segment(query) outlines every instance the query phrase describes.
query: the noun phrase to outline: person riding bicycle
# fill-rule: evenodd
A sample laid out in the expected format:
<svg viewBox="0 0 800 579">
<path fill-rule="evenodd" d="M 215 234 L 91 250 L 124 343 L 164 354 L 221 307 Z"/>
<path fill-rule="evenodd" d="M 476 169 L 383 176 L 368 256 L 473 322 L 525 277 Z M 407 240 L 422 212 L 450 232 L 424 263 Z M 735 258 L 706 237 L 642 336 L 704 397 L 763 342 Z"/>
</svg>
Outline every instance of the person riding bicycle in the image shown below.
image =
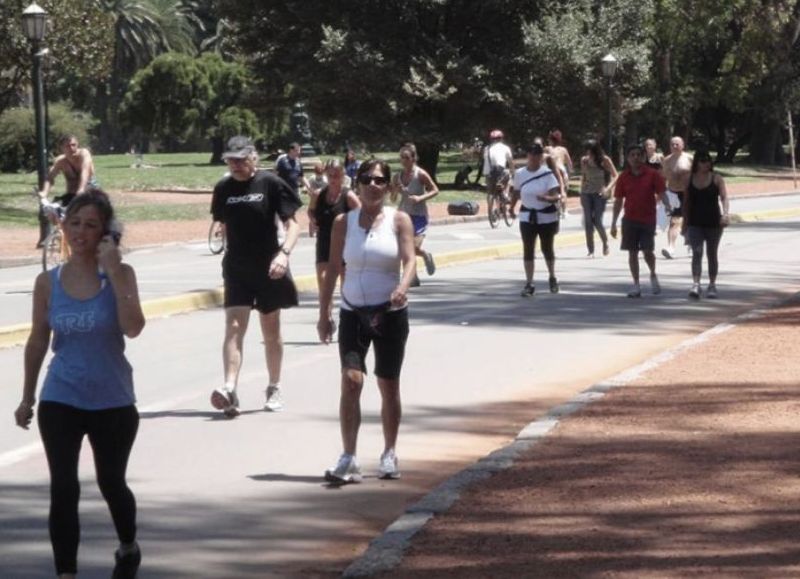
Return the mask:
<svg viewBox="0 0 800 579">
<path fill-rule="evenodd" d="M 77 138 L 71 134 L 66 134 L 59 138 L 58 143 L 61 154 L 55 160 L 49 171 L 42 190 L 38 193 L 41 198 L 46 200 L 52 188 L 59 173 L 63 173 L 66 183 L 66 193 L 53 199 L 65 209 L 70 201 L 78 195 L 84 193 L 88 187 L 97 187 L 94 165 L 92 156 L 88 149 L 80 147 Z"/>
<path fill-rule="evenodd" d="M 489 138 L 490 144 L 484 149 L 483 168 L 483 172 L 486 177 L 487 195 L 496 195 L 498 187 L 502 187 L 502 197 L 505 202 L 509 201 L 508 193 L 511 174 L 514 169 L 513 155 L 511 149 L 503 142 L 504 136 L 503 132 L 499 129 L 495 129 L 490 132 Z M 491 207 L 487 208 L 491 211 Z"/>
</svg>

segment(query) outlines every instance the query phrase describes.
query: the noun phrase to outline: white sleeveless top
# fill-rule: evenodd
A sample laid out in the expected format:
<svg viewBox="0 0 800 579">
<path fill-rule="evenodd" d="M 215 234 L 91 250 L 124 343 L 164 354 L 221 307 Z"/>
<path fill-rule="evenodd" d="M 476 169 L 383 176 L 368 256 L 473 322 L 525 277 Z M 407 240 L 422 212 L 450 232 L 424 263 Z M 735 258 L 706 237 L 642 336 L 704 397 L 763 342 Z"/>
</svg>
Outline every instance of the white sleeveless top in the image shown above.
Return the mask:
<svg viewBox="0 0 800 579">
<path fill-rule="evenodd" d="M 395 208 L 383 207 L 384 218 L 378 226 L 367 232 L 359 224 L 360 208 L 347 212 L 347 229 L 343 252 L 343 257 L 346 267 L 342 291 L 343 297 L 355 307 L 378 305 L 389 301 L 391 294 L 399 284 L 401 262 L 399 246 L 395 224 Z M 352 309 L 342 300 L 341 309 Z"/>
</svg>

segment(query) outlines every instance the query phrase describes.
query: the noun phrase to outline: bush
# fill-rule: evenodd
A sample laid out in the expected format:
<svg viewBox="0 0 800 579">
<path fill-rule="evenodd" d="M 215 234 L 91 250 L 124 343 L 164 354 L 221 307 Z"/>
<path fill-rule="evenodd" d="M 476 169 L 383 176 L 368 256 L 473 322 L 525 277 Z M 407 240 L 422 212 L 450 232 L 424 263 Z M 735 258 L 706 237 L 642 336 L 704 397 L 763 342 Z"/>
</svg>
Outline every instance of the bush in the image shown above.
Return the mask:
<svg viewBox="0 0 800 579">
<path fill-rule="evenodd" d="M 34 112 L 32 108 L 13 108 L 5 111 L 0 116 L 0 171 L 5 172 L 32 171 L 36 169 L 36 145 Z M 48 111 L 49 119 L 48 152 L 50 156 L 49 163 L 58 152 L 56 142 L 60 135 L 68 133 L 75 135 L 82 144 L 88 143 L 89 133 L 98 122 L 88 113 L 72 110 L 66 103 L 55 103 L 50 106 Z"/>
</svg>

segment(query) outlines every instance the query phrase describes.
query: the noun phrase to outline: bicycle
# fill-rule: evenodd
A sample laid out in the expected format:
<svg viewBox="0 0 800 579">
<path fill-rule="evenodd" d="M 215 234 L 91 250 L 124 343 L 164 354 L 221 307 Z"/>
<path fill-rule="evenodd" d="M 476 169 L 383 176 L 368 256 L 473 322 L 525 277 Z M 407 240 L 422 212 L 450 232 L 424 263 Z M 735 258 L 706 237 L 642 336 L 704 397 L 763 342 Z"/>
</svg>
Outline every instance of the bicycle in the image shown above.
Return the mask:
<svg viewBox="0 0 800 579">
<path fill-rule="evenodd" d="M 511 203 L 505 191 L 506 186 L 508 182 L 508 177 L 496 181 L 495 190 L 487 193 L 487 211 L 490 227 L 494 229 L 499 225 L 500 218 L 502 217 L 506 225 L 510 227 L 514 224 L 515 216 L 511 210 Z"/>
<path fill-rule="evenodd" d="M 215 255 L 222 253 L 226 245 L 226 238 L 223 223 L 218 221 L 212 221 L 208 234 L 208 246 L 211 253 Z"/>
<path fill-rule="evenodd" d="M 51 202 L 39 195 L 38 188 L 34 187 L 32 193 L 33 196 L 37 198 L 41 209 L 45 216 L 49 219 L 53 226 L 50 232 L 42 243 L 42 265 L 43 271 L 47 271 L 62 264 L 66 261 L 67 251 L 62 229 L 62 224 L 65 212 L 65 208 L 58 202 Z"/>
</svg>

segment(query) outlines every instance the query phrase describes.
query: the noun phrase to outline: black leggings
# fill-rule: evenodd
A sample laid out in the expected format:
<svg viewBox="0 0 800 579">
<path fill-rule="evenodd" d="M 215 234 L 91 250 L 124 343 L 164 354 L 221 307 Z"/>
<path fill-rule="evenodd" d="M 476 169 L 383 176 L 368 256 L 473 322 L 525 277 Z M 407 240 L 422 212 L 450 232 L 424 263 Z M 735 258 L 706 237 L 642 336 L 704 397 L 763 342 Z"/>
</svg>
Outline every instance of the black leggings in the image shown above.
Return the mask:
<svg viewBox="0 0 800 579">
<path fill-rule="evenodd" d="M 80 532 L 78 512 L 80 489 L 78 474 L 79 455 L 83 438 L 86 434 L 93 449 L 98 486 L 108 505 L 120 543 L 132 543 L 136 537 L 136 500 L 126 482 L 127 463 L 138 428 L 139 416 L 134 405 L 97 411 L 83 410 L 59 403 L 46 401 L 39 404 L 38 423 L 46 453 L 51 476 L 49 528 L 54 554 L 56 573 L 77 573 L 77 555 Z"/>
<path fill-rule="evenodd" d="M 523 261 L 533 261 L 535 253 L 534 249 L 537 236 L 539 237 L 541 250 L 547 262 L 555 261 L 554 244 L 554 238 L 558 231 L 559 225 L 558 220 L 552 223 L 538 224 L 520 221 L 519 225 L 523 246 Z"/>
</svg>

